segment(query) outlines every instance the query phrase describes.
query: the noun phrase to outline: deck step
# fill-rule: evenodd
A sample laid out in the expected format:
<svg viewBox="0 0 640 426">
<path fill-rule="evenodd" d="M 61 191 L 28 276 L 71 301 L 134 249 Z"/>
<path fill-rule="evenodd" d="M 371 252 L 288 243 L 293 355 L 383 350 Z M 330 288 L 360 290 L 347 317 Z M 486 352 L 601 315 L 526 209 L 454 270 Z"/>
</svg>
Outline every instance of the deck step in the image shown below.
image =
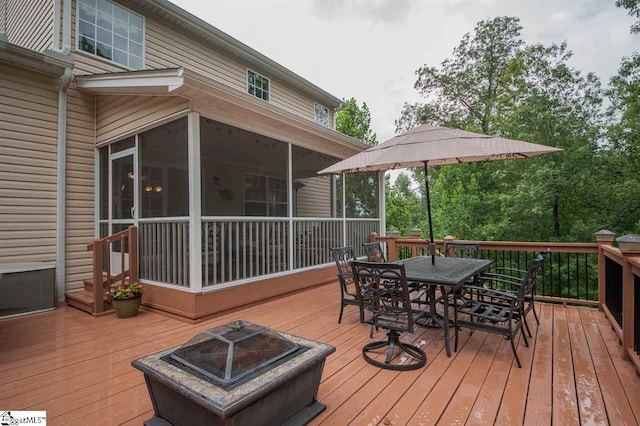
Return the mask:
<svg viewBox="0 0 640 426">
<path fill-rule="evenodd" d="M 94 312 L 94 306 L 93 293 L 89 291 L 85 290 L 79 291 L 69 291 L 65 292 L 65 299 L 67 304 L 82 310 L 91 314 L 95 313 Z M 105 302 L 105 310 L 111 309 L 110 303 L 107 303 L 107 297 L 106 295 L 102 297 Z"/>
</svg>

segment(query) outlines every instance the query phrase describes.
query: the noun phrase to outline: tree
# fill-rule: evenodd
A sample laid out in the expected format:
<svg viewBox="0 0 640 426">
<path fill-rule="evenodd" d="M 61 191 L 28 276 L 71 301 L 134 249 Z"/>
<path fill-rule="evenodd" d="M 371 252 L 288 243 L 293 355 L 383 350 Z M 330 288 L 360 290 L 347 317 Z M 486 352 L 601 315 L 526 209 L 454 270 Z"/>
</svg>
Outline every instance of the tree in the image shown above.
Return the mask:
<svg viewBox="0 0 640 426">
<path fill-rule="evenodd" d="M 346 175 L 346 198 L 345 202 L 347 217 L 378 217 L 378 182 L 377 173 L 355 173 Z M 364 101 L 360 107 L 354 97 L 345 101 L 345 106 L 336 114 L 336 130 L 371 146 L 378 145 L 377 137 L 371 128 L 371 115 L 368 107 Z"/>
<path fill-rule="evenodd" d="M 378 145 L 377 137 L 371 128 L 371 115 L 367 105 L 364 101 L 360 107 L 354 97 L 346 100 L 343 108 L 337 112 L 336 119 L 336 130 L 342 133 L 350 136 L 368 145 L 373 146 Z"/>
<path fill-rule="evenodd" d="M 624 8 L 628 10 L 629 15 L 636 18 L 640 18 L 640 0 L 616 0 L 616 6 Z M 632 25 L 630 31 L 635 34 L 640 33 L 640 20 Z"/>
</svg>

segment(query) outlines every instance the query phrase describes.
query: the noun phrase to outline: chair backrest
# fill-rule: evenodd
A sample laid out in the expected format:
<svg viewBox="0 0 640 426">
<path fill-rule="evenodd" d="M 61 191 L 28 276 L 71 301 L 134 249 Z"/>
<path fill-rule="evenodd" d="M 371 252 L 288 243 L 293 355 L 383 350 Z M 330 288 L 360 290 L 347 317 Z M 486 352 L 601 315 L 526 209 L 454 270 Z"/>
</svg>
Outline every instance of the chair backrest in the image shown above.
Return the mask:
<svg viewBox="0 0 640 426">
<path fill-rule="evenodd" d="M 537 280 L 542 271 L 544 262 L 544 258 L 542 254 L 538 254 L 536 258 L 529 263 L 526 274 L 520 287 L 518 293 L 518 303 L 524 303 L 524 298 L 528 296 L 533 296 L 533 293 L 535 286 Z"/>
<path fill-rule="evenodd" d="M 346 287 L 354 282 L 352 272 L 351 263 L 355 258 L 353 248 L 352 246 L 344 246 L 346 247 L 332 248 L 331 252 L 336 264 L 338 271 L 338 275 L 343 291 L 347 290 Z"/>
<path fill-rule="evenodd" d="M 446 241 L 444 244 L 444 253 L 445 257 L 477 258 L 481 257 L 480 256 L 480 244 L 471 242 L 458 242 Z"/>
<path fill-rule="evenodd" d="M 370 243 L 363 243 L 363 247 L 366 255 L 369 262 L 386 262 L 386 260 L 380 242 L 374 242 Z"/>
<path fill-rule="evenodd" d="M 381 328 L 403 332 L 413 332 L 413 314 L 404 264 L 353 261 L 351 265 L 358 295 L 360 302 L 360 312 L 361 322 L 373 325 Z"/>
</svg>

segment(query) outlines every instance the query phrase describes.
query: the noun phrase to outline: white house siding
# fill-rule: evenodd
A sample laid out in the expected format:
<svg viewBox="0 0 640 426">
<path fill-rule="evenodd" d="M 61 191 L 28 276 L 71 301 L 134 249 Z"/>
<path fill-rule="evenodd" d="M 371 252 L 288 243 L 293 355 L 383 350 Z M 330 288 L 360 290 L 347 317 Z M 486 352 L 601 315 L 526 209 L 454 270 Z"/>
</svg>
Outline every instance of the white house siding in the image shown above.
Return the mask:
<svg viewBox="0 0 640 426">
<path fill-rule="evenodd" d="M 184 97 L 161 96 L 98 96 L 97 101 L 96 143 L 100 144 L 107 141 L 114 141 L 122 135 L 138 130 L 143 127 L 152 125 L 182 113 L 189 112 L 189 101 Z"/>
<path fill-rule="evenodd" d="M 54 0 L 0 0 L 6 2 L 6 31 L 9 42 L 38 52 L 43 52 L 48 49 L 52 48 L 53 40 Z"/>
<path fill-rule="evenodd" d="M 66 289 L 73 289 L 82 287 L 82 280 L 92 276 L 92 253 L 86 250 L 86 246 L 95 239 L 94 216 L 94 162 L 95 96 L 72 89 L 70 89 L 68 99 L 67 146 L 67 165 L 66 228 Z"/>
<path fill-rule="evenodd" d="M 188 35 L 184 31 L 172 29 L 168 23 L 154 16 L 150 16 L 135 6 L 120 0 L 120 4 L 145 17 L 145 69 L 156 69 L 174 67 L 183 67 L 223 83 L 238 90 L 246 93 L 246 71 L 247 65 L 235 59 L 225 55 L 219 49 L 198 40 L 197 37 Z M 310 120 L 314 120 L 314 99 L 283 84 L 268 74 L 256 69 L 254 70 L 270 78 L 272 88 L 271 93 L 271 103 L 292 113 Z M 75 63 L 74 74 L 80 75 L 111 72 L 127 71 L 127 69 L 85 53 L 76 51 L 75 33 L 75 3 L 74 1 L 72 21 L 72 50 Z"/>
<path fill-rule="evenodd" d="M 57 135 L 57 104 L 58 84 L 55 78 L 0 63 L 0 263 L 25 262 L 35 261 L 54 262 L 56 257 L 56 197 Z"/>
</svg>

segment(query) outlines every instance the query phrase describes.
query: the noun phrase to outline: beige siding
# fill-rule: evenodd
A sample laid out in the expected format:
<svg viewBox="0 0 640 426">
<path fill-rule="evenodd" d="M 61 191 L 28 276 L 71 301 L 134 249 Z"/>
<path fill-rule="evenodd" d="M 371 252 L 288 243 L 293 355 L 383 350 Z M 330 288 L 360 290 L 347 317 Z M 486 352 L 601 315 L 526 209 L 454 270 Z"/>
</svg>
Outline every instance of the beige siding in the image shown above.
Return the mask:
<svg viewBox="0 0 640 426">
<path fill-rule="evenodd" d="M 56 79 L 0 63 L 0 263 L 39 261 L 55 262 L 56 194 L 57 109 L 57 97 L 58 87 Z"/>
<path fill-rule="evenodd" d="M 66 289 L 73 289 L 82 287 L 82 280 L 92 276 L 92 254 L 86 250 L 86 245 L 95 239 L 94 222 L 94 155 L 95 97 L 70 88 L 68 100 L 67 147 L 67 187 L 66 210 L 67 217 L 66 248 Z"/>
<path fill-rule="evenodd" d="M 324 218 L 331 217 L 331 178 L 327 176 L 322 176 L 313 178 L 299 179 L 296 181 L 306 185 L 296 192 L 296 216 L 301 217 L 315 217 Z"/>
<path fill-rule="evenodd" d="M 96 144 L 115 140 L 120 136 L 184 112 L 189 110 L 189 101 L 181 97 L 159 96 L 98 96 L 97 103 Z"/>
<path fill-rule="evenodd" d="M 6 4 L 7 15 L 6 16 L 6 25 L 8 41 L 14 44 L 39 52 L 43 52 L 48 49 L 52 48 L 53 40 L 54 0 L 4 0 Z"/>
<path fill-rule="evenodd" d="M 174 30 L 170 24 L 154 16 L 145 15 L 141 10 L 125 1 L 118 1 L 124 6 L 144 16 L 146 20 L 145 59 L 145 68 L 154 69 L 173 67 L 184 67 L 210 78 L 217 80 L 242 92 L 246 92 L 246 64 L 223 54 L 220 50 L 180 31 Z M 272 104 L 284 109 L 306 119 L 313 120 L 313 99 L 306 95 L 288 87 L 270 76 L 265 74 L 271 81 L 272 86 L 271 99 Z M 72 43 L 75 66 L 74 73 L 78 75 L 109 72 L 126 71 L 127 69 L 85 53 L 75 51 L 75 5 L 74 3 L 72 23 L 73 27 L 72 36 Z"/>
</svg>

